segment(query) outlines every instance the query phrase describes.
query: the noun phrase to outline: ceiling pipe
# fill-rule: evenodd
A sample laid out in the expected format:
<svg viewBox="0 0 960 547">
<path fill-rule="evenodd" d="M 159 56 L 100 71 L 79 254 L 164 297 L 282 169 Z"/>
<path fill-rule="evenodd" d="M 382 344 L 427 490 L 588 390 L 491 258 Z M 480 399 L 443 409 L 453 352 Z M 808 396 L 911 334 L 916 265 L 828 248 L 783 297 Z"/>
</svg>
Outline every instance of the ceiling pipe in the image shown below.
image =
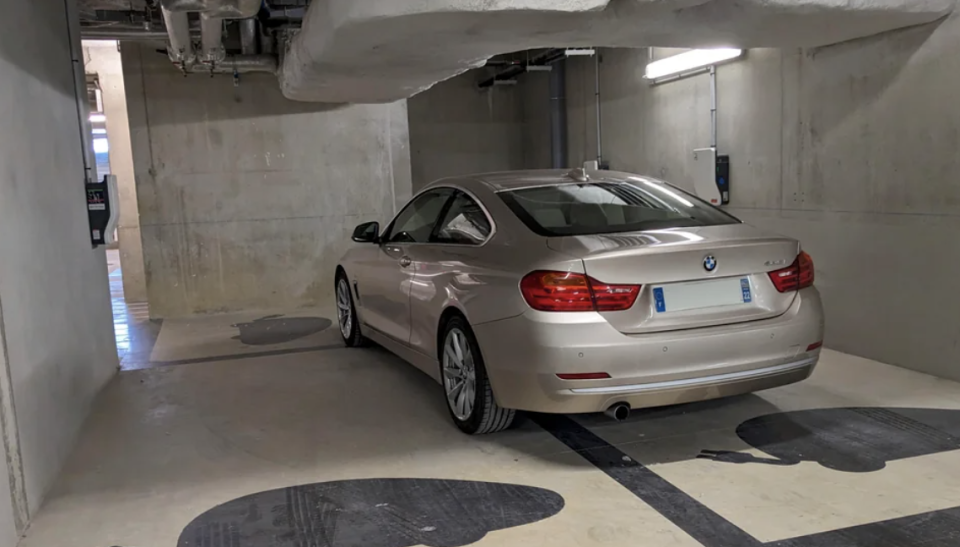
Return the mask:
<svg viewBox="0 0 960 547">
<path fill-rule="evenodd" d="M 201 53 L 199 59 L 201 63 L 215 65 L 223 61 L 225 57 L 225 51 L 222 45 L 223 29 L 223 20 L 219 18 L 209 17 L 204 13 L 201 17 Z"/>
<path fill-rule="evenodd" d="M 258 42 L 258 35 L 257 22 L 255 18 L 247 18 L 239 21 L 240 36 L 241 44 L 241 50 L 244 55 L 253 55 L 259 53 Z"/>
<path fill-rule="evenodd" d="M 261 0 L 162 0 L 162 5 L 164 9 L 174 12 L 200 12 L 210 17 L 224 19 L 243 19 L 256 16 L 261 8 Z"/>
<path fill-rule="evenodd" d="M 215 73 L 226 72 L 235 74 L 245 70 L 239 70 L 236 60 L 233 66 L 219 71 L 219 66 L 226 60 L 226 54 L 223 45 L 224 19 L 247 19 L 256 16 L 262 5 L 262 0 L 161 0 L 161 7 L 170 45 L 168 52 L 172 61 L 185 73 L 198 72 Z M 201 39 L 201 49 L 198 57 L 194 55 L 189 33 L 189 12 L 196 12 L 200 14 Z M 277 62 L 274 58 L 272 71 L 275 72 Z M 251 62 L 250 66 L 260 66 L 260 62 Z M 200 66 L 194 67 L 198 60 Z M 269 71 L 265 69 L 256 71 Z"/>
<path fill-rule="evenodd" d="M 521 61 L 500 59 L 490 58 L 492 59 L 487 60 L 485 64 L 486 67 L 502 67 L 518 65 L 524 64 Z"/>
<path fill-rule="evenodd" d="M 110 26 L 103 26 L 99 27 L 81 27 L 81 35 L 83 39 L 100 40 L 135 41 L 163 41 L 168 38 L 168 34 L 164 31 L 133 28 L 117 28 Z"/>
<path fill-rule="evenodd" d="M 275 19 L 293 21 L 298 21 L 303 19 L 307 9 L 303 7 L 285 8 L 287 7 L 269 8 L 269 15 L 270 19 Z"/>
<path fill-rule="evenodd" d="M 190 30 L 188 14 L 185 12 L 176 12 L 168 10 L 165 5 L 161 7 L 162 14 L 167 32 L 169 44 L 168 53 L 171 61 L 179 66 L 181 70 L 185 70 L 194 63 L 195 59 L 192 42 L 190 35 Z"/>
<path fill-rule="evenodd" d="M 489 78 L 479 83 L 478 87 L 482 89 L 496 85 L 500 82 L 509 81 L 522 74 L 528 72 L 528 67 L 543 66 L 550 65 L 560 60 L 565 59 L 568 55 L 568 49 L 550 49 L 528 61 L 528 62 L 512 65 Z"/>
<path fill-rule="evenodd" d="M 195 64 L 189 67 L 186 72 L 204 74 L 229 74 L 262 73 L 276 74 L 278 71 L 278 60 L 276 56 L 270 55 L 226 55 L 223 61 L 215 65 L 205 65 Z"/>
</svg>

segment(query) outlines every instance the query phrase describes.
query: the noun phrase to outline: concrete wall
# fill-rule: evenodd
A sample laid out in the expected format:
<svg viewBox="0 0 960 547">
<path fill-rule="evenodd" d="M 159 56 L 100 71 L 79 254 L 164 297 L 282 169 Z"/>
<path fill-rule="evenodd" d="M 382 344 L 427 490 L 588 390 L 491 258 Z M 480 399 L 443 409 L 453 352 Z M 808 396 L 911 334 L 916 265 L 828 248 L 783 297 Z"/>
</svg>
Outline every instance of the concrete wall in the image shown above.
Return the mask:
<svg viewBox="0 0 960 547">
<path fill-rule="evenodd" d="M 17 534 L 9 511 L 25 498 L 27 516 L 37 510 L 71 449 L 94 397 L 118 368 L 104 252 L 91 250 L 83 180 L 82 150 L 64 2 L 55 0 L 7 3 L 5 15 L 0 21 L 0 144 L 0 334 L 0 408 L 7 467 L 0 482 L 0 546 L 14 546 Z"/>
<path fill-rule="evenodd" d="M 799 238 L 817 263 L 817 284 L 823 294 L 828 318 L 827 344 L 835 349 L 950 378 L 960 379 L 960 298 L 952 288 L 960 274 L 960 186 L 956 183 L 960 165 L 960 111 L 955 104 L 960 92 L 960 59 L 954 54 L 960 46 L 960 18 L 954 16 L 940 24 L 932 24 L 829 47 L 803 51 L 751 50 L 746 60 L 719 67 L 719 145 L 722 153 L 730 153 L 733 185 L 731 211 L 748 222 Z M 605 50 L 602 76 L 605 155 L 614 168 L 657 175 L 690 189 L 691 149 L 709 145 L 709 81 L 706 75 L 653 87 L 640 80 L 647 58 L 646 50 Z M 571 114 L 571 131 L 591 139 L 590 123 L 577 127 Z M 572 69 L 571 80 L 587 76 Z"/>
<path fill-rule="evenodd" d="M 124 81 L 119 50 L 114 41 L 84 41 L 85 72 L 89 74 L 97 74 L 100 84 L 110 150 L 109 154 L 111 171 L 118 179 L 118 191 L 120 202 L 120 217 L 117 229 L 125 300 L 129 302 L 145 302 L 147 298 L 143 256 L 136 191 Z"/>
<path fill-rule="evenodd" d="M 408 100 L 411 155 L 414 192 L 439 178 L 468 174 L 519 169 L 524 166 L 523 103 L 521 93 L 515 87 L 501 86 L 479 90 L 476 84 L 494 73 L 486 69 L 472 71 L 442 83 Z"/>
<path fill-rule="evenodd" d="M 299 103 L 284 99 L 277 87 L 276 78 L 268 75 L 244 75 L 236 88 L 230 77 L 182 76 L 154 46 L 123 44 L 122 55 L 128 103 L 150 313 L 155 318 L 244 309 L 280 309 L 332 305 L 334 266 L 349 244 L 354 225 L 366 220 L 387 220 L 411 192 L 406 104 L 345 106 Z"/>
</svg>

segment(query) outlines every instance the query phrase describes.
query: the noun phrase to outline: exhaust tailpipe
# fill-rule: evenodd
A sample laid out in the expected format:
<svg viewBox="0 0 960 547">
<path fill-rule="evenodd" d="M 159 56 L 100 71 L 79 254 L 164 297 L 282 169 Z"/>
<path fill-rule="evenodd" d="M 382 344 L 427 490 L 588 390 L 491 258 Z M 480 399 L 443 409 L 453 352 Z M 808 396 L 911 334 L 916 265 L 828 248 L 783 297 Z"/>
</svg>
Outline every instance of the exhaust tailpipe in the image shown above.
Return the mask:
<svg viewBox="0 0 960 547">
<path fill-rule="evenodd" d="M 608 408 L 605 412 L 605 414 L 616 421 L 621 422 L 626 420 L 629 416 L 631 410 L 629 405 L 625 403 L 617 403 Z"/>
</svg>

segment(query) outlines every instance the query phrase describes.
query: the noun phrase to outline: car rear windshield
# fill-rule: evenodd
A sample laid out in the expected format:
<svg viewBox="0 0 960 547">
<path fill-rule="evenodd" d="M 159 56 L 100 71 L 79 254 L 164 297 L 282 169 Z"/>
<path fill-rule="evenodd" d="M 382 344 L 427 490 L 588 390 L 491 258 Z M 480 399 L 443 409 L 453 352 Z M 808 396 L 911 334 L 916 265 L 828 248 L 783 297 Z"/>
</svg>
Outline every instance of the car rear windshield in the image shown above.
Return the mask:
<svg viewBox="0 0 960 547">
<path fill-rule="evenodd" d="M 570 236 L 628 232 L 672 228 L 722 225 L 740 223 L 738 219 L 682 191 L 664 183 L 644 180 L 638 183 L 622 182 L 573 183 L 520 189 L 500 192 L 500 196 L 516 215 L 535 233 L 546 236 Z"/>
</svg>

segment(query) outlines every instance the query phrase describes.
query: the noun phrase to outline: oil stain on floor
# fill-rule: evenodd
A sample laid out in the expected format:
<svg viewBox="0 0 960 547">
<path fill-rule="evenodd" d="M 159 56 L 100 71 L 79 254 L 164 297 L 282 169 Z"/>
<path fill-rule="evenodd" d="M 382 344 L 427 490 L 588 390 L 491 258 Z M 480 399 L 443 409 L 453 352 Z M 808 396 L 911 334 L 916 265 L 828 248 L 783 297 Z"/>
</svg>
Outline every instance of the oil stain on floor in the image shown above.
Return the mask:
<svg viewBox="0 0 960 547">
<path fill-rule="evenodd" d="M 282 315 L 271 315 L 249 322 L 236 324 L 231 326 L 239 329 L 239 334 L 233 338 L 246 345 L 257 346 L 275 345 L 294 341 L 323 331 L 329 328 L 333 323 L 330 319 L 319 317 L 286 317 Z"/>
</svg>

